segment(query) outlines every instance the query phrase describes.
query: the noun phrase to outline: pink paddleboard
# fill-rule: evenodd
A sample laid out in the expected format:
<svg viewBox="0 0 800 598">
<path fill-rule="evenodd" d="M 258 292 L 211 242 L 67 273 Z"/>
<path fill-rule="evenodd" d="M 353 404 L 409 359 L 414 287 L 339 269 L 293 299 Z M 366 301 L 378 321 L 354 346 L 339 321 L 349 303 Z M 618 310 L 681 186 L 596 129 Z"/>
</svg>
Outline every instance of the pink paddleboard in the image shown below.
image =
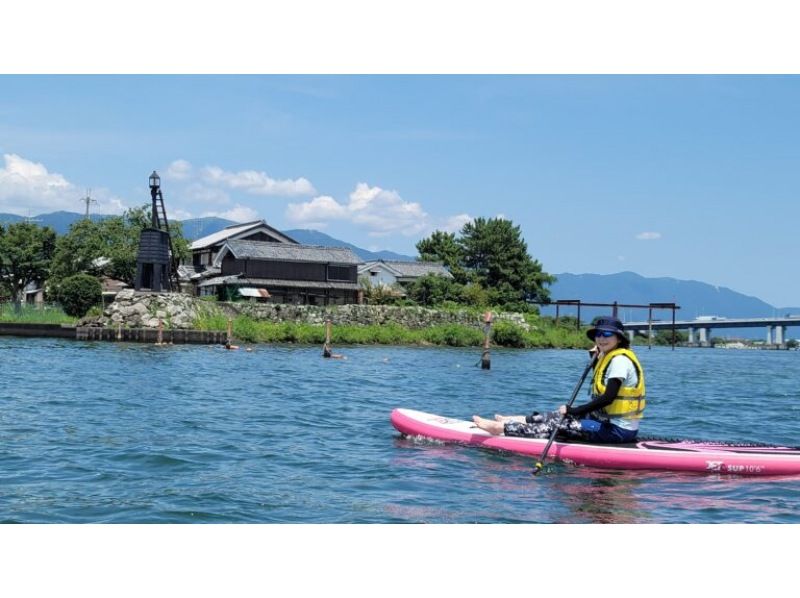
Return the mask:
<svg viewBox="0 0 800 598">
<path fill-rule="evenodd" d="M 721 473 L 743 475 L 789 475 L 800 474 L 800 447 L 789 447 L 746 444 L 721 443 L 685 440 L 644 439 L 633 443 L 621 445 L 602 445 L 572 442 L 554 442 L 548 451 L 548 458 L 589 466 L 619 469 L 643 469 Z M 463 443 L 528 455 L 538 460 L 548 440 L 492 435 L 476 427 L 472 421 L 460 420 L 409 409 L 397 408 L 391 414 L 392 425 L 404 435 L 424 437 L 442 441 Z"/>
</svg>

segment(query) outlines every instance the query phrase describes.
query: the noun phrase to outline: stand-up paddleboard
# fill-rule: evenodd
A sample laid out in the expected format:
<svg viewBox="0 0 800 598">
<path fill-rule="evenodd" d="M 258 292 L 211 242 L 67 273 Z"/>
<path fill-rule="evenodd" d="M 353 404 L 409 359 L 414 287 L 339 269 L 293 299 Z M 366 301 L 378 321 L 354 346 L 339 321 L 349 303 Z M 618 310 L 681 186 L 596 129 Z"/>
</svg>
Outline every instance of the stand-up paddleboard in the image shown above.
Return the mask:
<svg viewBox="0 0 800 598">
<path fill-rule="evenodd" d="M 644 469 L 722 473 L 744 475 L 789 475 L 800 474 L 800 447 L 788 447 L 753 444 L 736 444 L 686 440 L 644 439 L 628 444 L 595 444 L 557 441 L 553 443 L 547 457 L 576 464 L 615 469 Z M 459 420 L 414 410 L 399 408 L 391 413 L 391 422 L 398 431 L 407 436 L 419 436 L 447 442 L 456 442 L 528 455 L 539 458 L 548 440 L 493 435 L 476 427 L 472 421 Z"/>
</svg>

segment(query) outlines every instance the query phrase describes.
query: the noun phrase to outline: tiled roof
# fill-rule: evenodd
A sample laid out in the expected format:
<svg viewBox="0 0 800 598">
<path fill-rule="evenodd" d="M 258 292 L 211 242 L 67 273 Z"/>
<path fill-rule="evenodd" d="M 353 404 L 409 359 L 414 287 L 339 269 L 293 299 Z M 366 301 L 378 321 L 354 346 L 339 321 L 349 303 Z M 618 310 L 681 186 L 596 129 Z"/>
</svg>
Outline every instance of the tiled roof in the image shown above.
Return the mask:
<svg viewBox="0 0 800 598">
<path fill-rule="evenodd" d="M 217 232 L 202 238 L 193 241 L 191 245 L 191 250 L 201 249 L 218 244 L 232 237 L 263 227 L 269 230 L 271 234 L 284 238 L 289 243 L 296 243 L 293 239 L 271 227 L 263 220 L 258 220 L 229 226 Z"/>
<path fill-rule="evenodd" d="M 213 278 L 206 280 L 198 285 L 198 287 L 205 287 L 221 285 L 226 284 L 233 284 L 244 280 L 237 275 L 231 275 L 229 276 L 222 276 Z"/>
<path fill-rule="evenodd" d="M 185 280 L 196 280 L 213 276 L 219 275 L 221 271 L 219 268 L 211 267 L 202 268 L 199 270 L 194 266 L 190 264 L 181 264 L 178 268 L 178 274 L 180 279 Z"/>
<path fill-rule="evenodd" d="M 348 248 L 315 246 L 258 241 L 228 240 L 220 253 L 219 259 L 223 256 L 226 247 L 237 259 L 266 259 L 299 262 L 308 262 L 342 264 L 360 264 L 361 260 Z"/>
<path fill-rule="evenodd" d="M 442 263 L 438 262 L 408 261 L 388 260 L 379 260 L 368 262 L 359 271 L 367 271 L 379 264 L 384 264 L 394 273 L 403 278 L 418 278 L 430 274 L 436 274 L 448 278 L 452 278 L 451 273 L 446 269 Z"/>
</svg>

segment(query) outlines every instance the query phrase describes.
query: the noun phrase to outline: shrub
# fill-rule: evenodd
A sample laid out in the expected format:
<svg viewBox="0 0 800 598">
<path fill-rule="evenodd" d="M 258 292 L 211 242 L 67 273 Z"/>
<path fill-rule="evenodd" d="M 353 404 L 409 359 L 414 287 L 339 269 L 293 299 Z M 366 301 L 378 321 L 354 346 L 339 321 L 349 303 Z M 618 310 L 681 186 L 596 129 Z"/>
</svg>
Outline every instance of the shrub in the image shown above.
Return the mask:
<svg viewBox="0 0 800 598">
<path fill-rule="evenodd" d="M 428 274 L 414 281 L 409 287 L 408 292 L 408 296 L 422 306 L 431 306 L 438 305 L 446 301 L 460 303 L 462 302 L 462 296 L 463 286 L 450 279 L 434 274 Z"/>
<path fill-rule="evenodd" d="M 524 330 L 518 326 L 508 322 L 500 321 L 495 324 L 492 336 L 493 340 L 497 345 L 509 347 L 523 348 L 527 345 Z"/>
<path fill-rule="evenodd" d="M 82 317 L 94 306 L 101 302 L 102 292 L 102 288 L 100 282 L 93 276 L 86 274 L 79 274 L 65 278 L 62 282 L 59 289 L 59 299 L 65 314 L 75 317 Z"/>
<path fill-rule="evenodd" d="M 483 342 L 483 334 L 479 330 L 455 324 L 443 325 L 429 327 L 423 331 L 424 337 L 427 342 L 437 345 L 444 345 L 457 347 L 478 346 Z"/>
</svg>

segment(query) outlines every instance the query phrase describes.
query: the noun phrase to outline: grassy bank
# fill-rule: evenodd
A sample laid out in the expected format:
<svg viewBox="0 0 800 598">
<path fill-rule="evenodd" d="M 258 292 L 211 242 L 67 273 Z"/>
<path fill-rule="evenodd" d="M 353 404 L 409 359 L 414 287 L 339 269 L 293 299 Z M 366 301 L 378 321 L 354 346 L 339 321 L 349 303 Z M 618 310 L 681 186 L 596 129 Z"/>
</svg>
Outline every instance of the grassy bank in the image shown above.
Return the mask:
<svg viewBox="0 0 800 598">
<path fill-rule="evenodd" d="M 61 308 L 57 307 L 45 306 L 39 307 L 25 304 L 20 306 L 18 310 L 10 303 L 4 303 L 0 308 L 0 322 L 5 323 L 46 324 L 60 325 L 61 324 L 73 325 L 78 319 L 66 315 Z"/>
<path fill-rule="evenodd" d="M 431 326 L 423 329 L 410 329 L 397 324 L 377 325 L 337 325 L 332 327 L 332 345 L 360 344 L 477 347 L 483 345 L 484 337 L 483 332 L 477 328 L 456 324 Z M 517 325 L 503 321 L 497 322 L 492 329 L 492 345 L 519 348 L 584 348 L 590 346 L 582 330 L 577 332 L 573 323 L 556 326 L 551 318 L 542 318 L 529 314 L 525 320 L 530 327 L 528 331 Z M 291 343 L 321 345 L 325 340 L 325 326 L 291 322 L 272 322 L 254 319 L 247 316 L 238 316 L 232 320 L 232 331 L 234 338 L 241 342 L 252 343 Z M 75 324 L 77 319 L 66 315 L 60 308 L 52 306 L 39 307 L 23 305 L 17 312 L 11 304 L 0 305 L 0 322 L 10 323 Z M 207 331 L 227 331 L 228 318 L 212 307 L 195 321 L 195 329 Z"/>
<path fill-rule="evenodd" d="M 483 332 L 473 327 L 455 324 L 433 326 L 422 329 L 411 329 L 395 324 L 361 326 L 353 325 L 337 325 L 332 327 L 331 341 L 333 345 L 362 344 L 406 345 L 429 345 L 462 347 L 481 346 L 484 339 Z M 528 320 L 531 330 L 527 331 L 521 327 L 507 322 L 499 322 L 493 327 L 492 344 L 496 346 L 523 348 L 586 348 L 589 343 L 582 331 L 576 331 L 574 327 L 557 326 L 549 319 L 529 315 Z M 325 326 L 290 322 L 272 322 L 256 320 L 246 316 L 238 316 L 232 320 L 232 334 L 238 341 L 252 343 L 283 343 L 322 344 L 325 340 Z M 228 320 L 224 315 L 209 313 L 196 320 L 196 330 L 227 330 Z"/>
</svg>

